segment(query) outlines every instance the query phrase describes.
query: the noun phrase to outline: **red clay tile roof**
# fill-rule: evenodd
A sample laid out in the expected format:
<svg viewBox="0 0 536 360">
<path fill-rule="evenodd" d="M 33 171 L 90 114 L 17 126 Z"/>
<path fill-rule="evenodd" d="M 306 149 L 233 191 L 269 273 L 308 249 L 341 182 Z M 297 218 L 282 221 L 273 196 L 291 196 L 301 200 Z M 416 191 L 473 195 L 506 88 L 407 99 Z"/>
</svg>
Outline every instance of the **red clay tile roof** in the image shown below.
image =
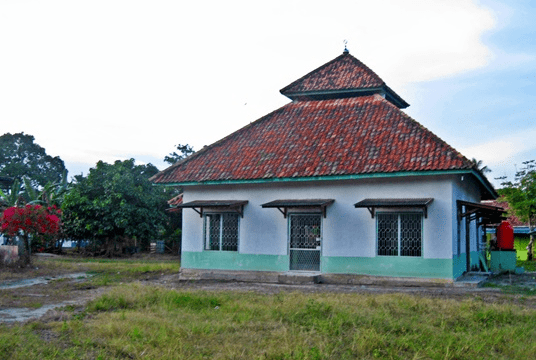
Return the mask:
<svg viewBox="0 0 536 360">
<path fill-rule="evenodd" d="M 175 207 L 183 203 L 183 193 L 180 194 L 167 201 L 168 205 L 171 207 Z"/>
<path fill-rule="evenodd" d="M 234 180 L 290 178 L 418 171 L 471 169 L 474 164 L 380 95 L 370 95 L 350 98 L 310 101 L 296 101 L 288 104 L 188 157 L 154 176 L 151 181 L 162 184 Z"/>
<path fill-rule="evenodd" d="M 385 82 L 375 73 L 359 60 L 347 53 L 343 54 L 306 75 L 280 90 L 281 94 L 313 91 L 330 90 L 368 88 L 376 88 L 385 85 Z"/>
<path fill-rule="evenodd" d="M 364 64 L 346 51 L 343 54 L 306 75 L 280 90 L 282 94 L 294 100 L 301 99 L 322 99 L 338 97 L 350 97 L 366 91 L 370 93 L 386 93 L 388 99 L 401 108 L 409 106 L 406 102 L 390 89 L 380 77 Z"/>
</svg>

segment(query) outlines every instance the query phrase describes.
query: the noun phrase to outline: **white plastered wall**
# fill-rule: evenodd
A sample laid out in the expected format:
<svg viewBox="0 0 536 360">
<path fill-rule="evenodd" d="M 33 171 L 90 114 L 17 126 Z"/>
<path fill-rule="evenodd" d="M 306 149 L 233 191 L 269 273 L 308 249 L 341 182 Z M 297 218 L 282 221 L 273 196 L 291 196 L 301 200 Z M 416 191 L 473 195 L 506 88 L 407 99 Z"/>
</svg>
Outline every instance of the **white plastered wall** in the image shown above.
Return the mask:
<svg viewBox="0 0 536 360">
<path fill-rule="evenodd" d="M 355 203 L 366 198 L 435 198 L 428 210 L 428 217 L 423 220 L 423 258 L 452 258 L 454 231 L 453 227 L 455 212 L 452 200 L 454 177 L 440 176 L 385 178 L 360 180 L 299 182 L 276 182 L 263 184 L 193 186 L 184 187 L 184 202 L 199 200 L 249 200 L 244 209 L 244 218 L 240 219 L 239 253 L 251 254 L 288 255 L 288 222 L 276 208 L 262 208 L 261 204 L 280 199 L 335 199 L 334 203 L 327 208 L 327 218 L 323 218 L 323 241 L 322 256 L 371 257 L 376 256 L 376 219 L 372 219 L 368 209 L 354 207 Z M 183 251 L 194 252 L 203 251 L 203 220 L 193 209 L 183 209 Z"/>
</svg>

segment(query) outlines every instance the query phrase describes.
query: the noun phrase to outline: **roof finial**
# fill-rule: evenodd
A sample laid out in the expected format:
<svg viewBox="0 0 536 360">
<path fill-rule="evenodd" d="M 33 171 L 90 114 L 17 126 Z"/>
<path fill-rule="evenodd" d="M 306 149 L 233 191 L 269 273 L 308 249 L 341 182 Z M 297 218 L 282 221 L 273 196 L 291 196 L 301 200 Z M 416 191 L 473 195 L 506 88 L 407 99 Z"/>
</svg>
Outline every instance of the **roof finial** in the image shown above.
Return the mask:
<svg viewBox="0 0 536 360">
<path fill-rule="evenodd" d="M 344 44 L 344 49 L 343 53 L 348 54 L 349 52 L 349 51 L 347 47 L 348 40 L 347 42 L 346 38 L 343 42 Z"/>
</svg>

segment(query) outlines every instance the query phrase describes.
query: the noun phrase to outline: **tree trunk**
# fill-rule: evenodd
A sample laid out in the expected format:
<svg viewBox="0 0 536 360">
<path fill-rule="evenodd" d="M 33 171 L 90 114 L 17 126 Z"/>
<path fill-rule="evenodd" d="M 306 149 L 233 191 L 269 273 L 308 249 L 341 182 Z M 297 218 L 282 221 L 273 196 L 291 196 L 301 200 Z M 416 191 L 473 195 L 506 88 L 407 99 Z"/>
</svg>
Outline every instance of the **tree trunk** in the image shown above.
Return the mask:
<svg viewBox="0 0 536 360">
<path fill-rule="evenodd" d="M 532 235 L 530 235 L 530 240 L 528 246 L 526 247 L 527 251 L 527 259 L 528 261 L 532 261 L 534 257 L 533 256 L 534 240 L 534 236 Z M 529 231 L 532 231 L 532 224 L 530 214 L 529 215 L 529 220 L 528 218 L 529 226 Z"/>
<path fill-rule="evenodd" d="M 28 234 L 24 233 L 25 234 L 21 237 L 23 238 L 24 252 L 22 260 L 23 260 L 23 265 L 27 266 L 31 266 L 31 253 L 30 242 Z"/>
</svg>

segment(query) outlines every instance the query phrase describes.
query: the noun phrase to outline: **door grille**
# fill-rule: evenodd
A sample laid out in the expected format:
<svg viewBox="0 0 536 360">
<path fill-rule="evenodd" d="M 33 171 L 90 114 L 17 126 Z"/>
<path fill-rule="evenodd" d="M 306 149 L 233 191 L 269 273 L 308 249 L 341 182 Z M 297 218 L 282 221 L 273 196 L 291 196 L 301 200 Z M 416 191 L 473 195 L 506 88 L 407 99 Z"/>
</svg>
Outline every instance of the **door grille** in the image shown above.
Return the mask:
<svg viewBox="0 0 536 360">
<path fill-rule="evenodd" d="M 321 215 L 291 215 L 290 218 L 290 270 L 311 271 L 320 271 L 321 238 L 322 234 L 321 227 Z"/>
</svg>

